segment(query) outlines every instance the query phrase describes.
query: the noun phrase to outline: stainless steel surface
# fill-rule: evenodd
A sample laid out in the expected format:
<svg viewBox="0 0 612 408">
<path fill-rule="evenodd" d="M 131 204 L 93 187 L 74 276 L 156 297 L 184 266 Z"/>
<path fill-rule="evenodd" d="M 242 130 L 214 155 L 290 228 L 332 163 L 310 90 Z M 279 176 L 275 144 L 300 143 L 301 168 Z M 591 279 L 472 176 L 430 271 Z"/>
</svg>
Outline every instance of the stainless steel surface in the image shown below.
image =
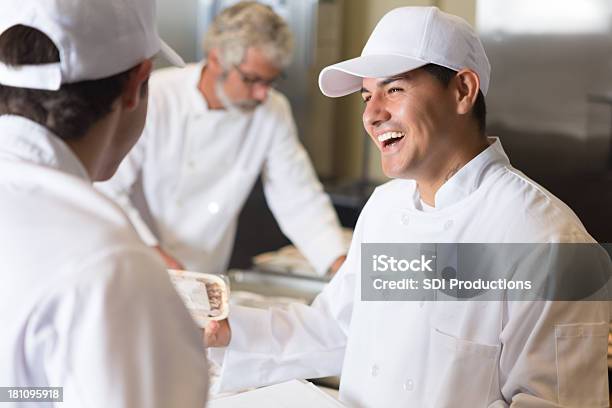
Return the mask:
<svg viewBox="0 0 612 408">
<path fill-rule="evenodd" d="M 309 303 L 320 293 L 328 282 L 326 278 L 300 276 L 283 273 L 267 271 L 233 269 L 227 272 L 230 279 L 230 291 L 239 290 L 253 292 L 265 296 L 273 296 L 292 297 L 297 299 L 301 299 Z"/>
<path fill-rule="evenodd" d="M 588 101 L 592 103 L 596 103 L 603 104 L 611 108 L 612 108 L 612 91 L 604 91 L 600 92 L 590 93 L 588 96 Z M 612 170 L 612 122 L 610 125 L 610 132 L 608 144 L 608 158 L 607 160 L 608 170 Z"/>
<path fill-rule="evenodd" d="M 477 27 L 492 66 L 491 87 L 487 96 L 489 123 L 524 132 L 566 135 L 581 140 L 596 136 L 589 133 L 589 129 L 594 129 L 590 115 L 595 107 L 587 103 L 587 93 L 612 89 L 612 3 L 608 0 L 477 0 Z M 605 110 L 598 120 L 603 121 L 602 129 L 607 128 L 608 120 Z M 605 132 L 597 137 L 607 137 Z"/>
<path fill-rule="evenodd" d="M 186 62 L 193 62 L 197 60 L 197 54 L 200 47 L 200 40 L 197 34 L 197 22 L 198 0 L 158 0 L 158 26 L 160 34 L 164 40 L 172 46 L 183 58 Z M 163 59 L 159 58 L 156 61 L 156 66 L 159 67 L 168 65 Z"/>
</svg>

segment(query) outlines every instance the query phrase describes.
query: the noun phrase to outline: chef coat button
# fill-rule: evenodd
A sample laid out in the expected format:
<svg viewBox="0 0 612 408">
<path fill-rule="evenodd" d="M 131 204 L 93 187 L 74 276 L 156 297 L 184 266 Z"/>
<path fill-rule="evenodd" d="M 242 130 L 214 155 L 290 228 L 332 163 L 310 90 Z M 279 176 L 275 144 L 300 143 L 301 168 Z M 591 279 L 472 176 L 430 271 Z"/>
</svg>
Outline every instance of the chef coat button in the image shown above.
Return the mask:
<svg viewBox="0 0 612 408">
<path fill-rule="evenodd" d="M 176 203 L 177 207 L 180 208 L 181 208 L 183 204 L 182 200 L 177 200 Z"/>
<path fill-rule="evenodd" d="M 406 391 L 413 391 L 414 387 L 414 383 L 412 379 L 408 379 L 403 385 L 403 389 Z"/>
<path fill-rule="evenodd" d="M 405 226 L 409 224 L 410 220 L 409 216 L 406 214 L 402 214 L 401 219 L 401 224 L 405 225 Z"/>
<path fill-rule="evenodd" d="M 444 229 L 447 230 L 451 229 L 454 224 L 454 221 L 452 220 L 448 220 L 444 225 Z"/>
<path fill-rule="evenodd" d="M 191 169 L 194 169 L 195 167 L 195 162 L 192 160 L 191 159 L 188 163 L 188 167 Z"/>
<path fill-rule="evenodd" d="M 212 202 L 208 204 L 208 211 L 212 214 L 216 214 L 218 213 L 220 209 L 219 204 L 215 202 Z"/>
<path fill-rule="evenodd" d="M 441 276 L 443 280 L 449 281 L 457 278 L 457 270 L 451 266 L 446 266 L 448 267 L 443 268 L 441 272 Z"/>
<path fill-rule="evenodd" d="M 378 375 L 379 371 L 379 367 L 375 364 L 374 364 L 371 369 L 371 373 L 372 377 L 376 377 Z"/>
</svg>

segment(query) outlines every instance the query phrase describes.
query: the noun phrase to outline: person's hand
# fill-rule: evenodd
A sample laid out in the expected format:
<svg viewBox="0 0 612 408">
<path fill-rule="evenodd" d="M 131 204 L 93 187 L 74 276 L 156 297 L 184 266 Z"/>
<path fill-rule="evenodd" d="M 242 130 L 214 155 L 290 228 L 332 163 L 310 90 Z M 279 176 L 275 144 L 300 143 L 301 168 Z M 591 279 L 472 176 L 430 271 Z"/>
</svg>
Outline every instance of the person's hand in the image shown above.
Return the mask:
<svg viewBox="0 0 612 408">
<path fill-rule="evenodd" d="M 211 320 L 207 326 L 203 331 L 203 340 L 206 347 L 225 347 L 229 344 L 231 337 L 231 330 L 227 319 L 222 320 L 218 321 Z"/>
<path fill-rule="evenodd" d="M 346 259 L 346 255 L 341 255 L 343 256 L 338 257 L 331 265 L 327 274 L 329 276 L 334 276 L 340 268 Z"/>
<path fill-rule="evenodd" d="M 183 270 L 184 266 L 177 260 L 167 253 L 159 246 L 154 246 L 153 249 L 155 249 L 157 253 L 161 256 L 168 269 L 172 269 Z"/>
</svg>

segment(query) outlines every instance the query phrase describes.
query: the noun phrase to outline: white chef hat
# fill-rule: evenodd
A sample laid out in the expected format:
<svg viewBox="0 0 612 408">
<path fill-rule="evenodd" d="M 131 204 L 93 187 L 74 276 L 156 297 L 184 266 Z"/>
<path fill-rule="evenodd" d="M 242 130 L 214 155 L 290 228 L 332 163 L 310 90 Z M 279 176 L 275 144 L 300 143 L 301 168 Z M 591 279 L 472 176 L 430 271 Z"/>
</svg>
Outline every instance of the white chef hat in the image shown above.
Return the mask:
<svg viewBox="0 0 612 408">
<path fill-rule="evenodd" d="M 386 78 L 419 68 L 430 63 L 442 66 L 457 71 L 468 68 L 476 72 L 480 80 L 480 89 L 485 96 L 489 86 L 491 68 L 483 47 L 477 35 L 469 24 L 459 17 L 442 12 L 437 7 L 402 7 L 390 11 L 379 21 L 359 57 L 344 61 L 324 68 L 319 75 L 319 85 L 323 94 L 332 97 L 343 96 L 362 89 L 362 78 Z"/>
<path fill-rule="evenodd" d="M 23 25 L 36 29 L 47 35 L 59 50 L 60 62 L 56 63 L 15 66 L 0 63 L 0 84 L 16 87 L 45 90 L 58 90 L 62 84 L 105 78 L 125 71 L 154 56 L 160 51 L 170 63 L 184 67 L 184 60 L 159 38 L 156 26 L 156 0 L 2 0 L 2 11 L 0 15 L 0 35 L 12 26 Z"/>
</svg>

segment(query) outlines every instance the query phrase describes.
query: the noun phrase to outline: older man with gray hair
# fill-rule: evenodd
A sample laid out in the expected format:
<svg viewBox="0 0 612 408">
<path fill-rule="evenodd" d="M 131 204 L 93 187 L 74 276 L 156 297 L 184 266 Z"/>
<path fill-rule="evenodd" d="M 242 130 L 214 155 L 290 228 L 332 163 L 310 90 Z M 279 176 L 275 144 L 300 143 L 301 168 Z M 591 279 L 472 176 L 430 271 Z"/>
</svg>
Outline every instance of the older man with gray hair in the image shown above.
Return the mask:
<svg viewBox="0 0 612 408">
<path fill-rule="evenodd" d="M 270 7 L 247 0 L 224 10 L 211 25 L 204 41 L 206 60 L 181 70 L 171 68 L 158 71 L 151 79 L 150 112 L 143 137 L 123 163 L 115 177 L 99 187 L 114 198 L 126 209 L 145 243 L 157 248 L 170 267 L 181 267 L 211 273 L 225 272 L 231 254 L 239 213 L 260 173 L 267 201 L 282 230 L 321 274 L 339 267 L 346 251 L 337 217 L 315 174 L 307 154 L 297 138 L 295 125 L 287 99 L 272 87 L 290 61 L 293 45 L 292 36 L 286 23 Z"/>
</svg>

